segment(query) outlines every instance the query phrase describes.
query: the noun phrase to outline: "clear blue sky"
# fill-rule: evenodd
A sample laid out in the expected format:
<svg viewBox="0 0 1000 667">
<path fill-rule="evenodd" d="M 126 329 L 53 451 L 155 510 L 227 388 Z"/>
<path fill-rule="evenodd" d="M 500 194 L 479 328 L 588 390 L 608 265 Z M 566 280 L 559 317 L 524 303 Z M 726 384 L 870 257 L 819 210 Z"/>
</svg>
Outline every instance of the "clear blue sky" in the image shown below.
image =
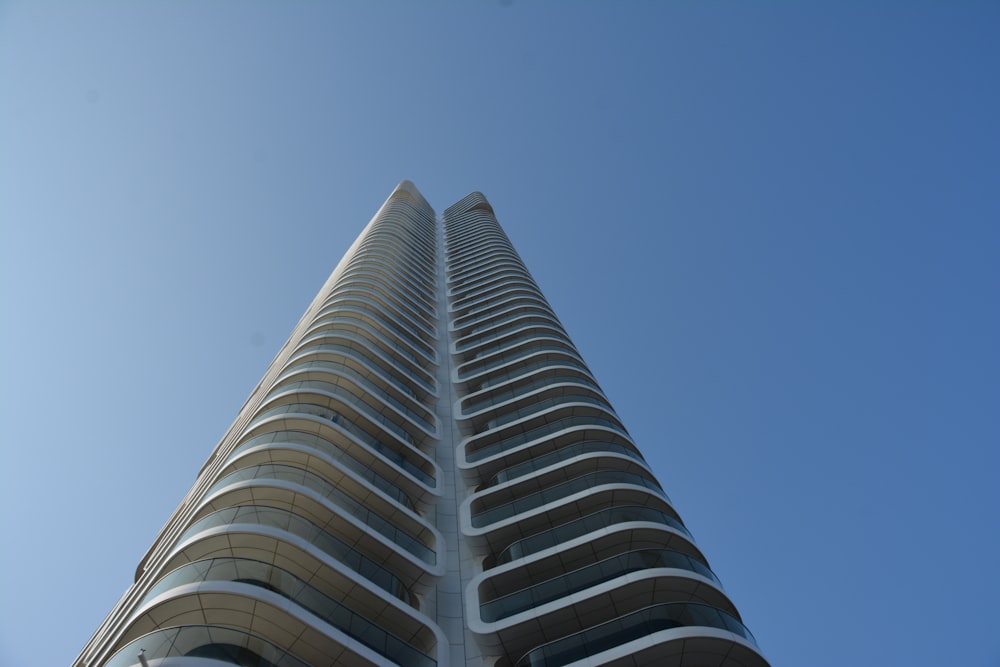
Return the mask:
<svg viewBox="0 0 1000 667">
<path fill-rule="evenodd" d="M 994 2 L 395 2 L 0 2 L 0 289 L 4 479 L 0 486 L 3 592 L 0 596 L 0 665 L 45 667 L 70 663 L 131 580 L 134 568 L 337 260 L 398 181 L 411 178 L 439 211 L 472 190 L 482 190 L 677 505 L 774 667 L 1000 665 L 1000 483 L 1000 3 Z"/>
</svg>

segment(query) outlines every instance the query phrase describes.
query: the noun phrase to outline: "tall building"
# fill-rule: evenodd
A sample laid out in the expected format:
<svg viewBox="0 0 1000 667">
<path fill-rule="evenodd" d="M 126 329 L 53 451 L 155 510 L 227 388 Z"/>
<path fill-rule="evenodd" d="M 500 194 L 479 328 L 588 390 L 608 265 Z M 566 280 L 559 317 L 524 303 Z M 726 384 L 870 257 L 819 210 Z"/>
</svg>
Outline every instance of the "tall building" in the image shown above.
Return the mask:
<svg viewBox="0 0 1000 667">
<path fill-rule="evenodd" d="M 487 199 L 475 192 L 448 208 L 440 220 L 411 182 L 398 185 L 334 270 L 137 568 L 135 580 L 76 660 L 75 667 L 236 664 L 245 666 L 362 665 L 525 667 L 596 664 L 755 667 L 767 665 L 734 605 L 496 220 Z"/>
</svg>

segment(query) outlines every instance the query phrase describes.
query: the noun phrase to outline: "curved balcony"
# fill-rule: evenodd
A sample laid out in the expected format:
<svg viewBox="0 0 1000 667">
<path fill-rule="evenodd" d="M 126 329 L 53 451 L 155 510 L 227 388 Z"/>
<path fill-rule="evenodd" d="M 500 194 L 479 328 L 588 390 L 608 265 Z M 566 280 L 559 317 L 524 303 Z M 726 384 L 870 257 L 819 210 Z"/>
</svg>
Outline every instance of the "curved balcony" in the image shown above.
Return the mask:
<svg viewBox="0 0 1000 667">
<path fill-rule="evenodd" d="M 449 268 L 453 271 L 462 265 L 472 265 L 472 269 L 460 269 L 470 271 L 490 260 L 520 260 L 509 241 L 495 223 L 482 220 L 451 223 L 447 223 L 445 228 L 446 252 Z"/>
<path fill-rule="evenodd" d="M 362 291 L 371 293 L 388 302 L 396 309 L 416 320 L 436 320 L 437 316 L 433 308 L 427 306 L 418 294 L 412 294 L 406 281 L 388 281 L 385 276 L 358 263 L 356 254 L 354 260 L 348 263 L 337 278 L 336 287 L 356 287 Z"/>
<path fill-rule="evenodd" d="M 513 266 L 524 269 L 524 263 L 518 258 L 509 245 L 505 246 L 503 242 L 497 243 L 500 237 L 495 236 L 485 244 L 490 247 L 484 252 L 475 250 L 471 251 L 479 254 L 481 260 L 469 263 L 470 255 L 465 259 L 460 259 L 455 255 L 465 251 L 469 246 L 469 242 L 452 239 L 448 254 L 448 264 L 466 264 L 468 268 L 459 268 L 451 266 L 448 275 L 449 283 L 464 282 L 473 276 L 482 275 L 484 271 L 503 266 Z M 483 237 L 479 237 L 471 241 L 477 245 L 483 242 Z"/>
<path fill-rule="evenodd" d="M 429 319 L 436 319 L 437 315 L 435 308 L 428 301 L 427 296 L 412 289 L 409 282 L 401 276 L 388 275 L 384 272 L 373 267 L 362 259 L 356 256 L 345 267 L 338 280 L 338 284 L 344 283 L 355 278 L 380 285 L 383 292 L 417 311 L 423 316 Z"/>
<path fill-rule="evenodd" d="M 436 552 L 419 538 L 402 529 L 391 521 L 318 475 L 303 469 L 283 464 L 272 464 L 268 463 L 242 468 L 224 476 L 206 492 L 206 498 L 240 482 L 255 480 L 275 480 L 287 482 L 304 487 L 313 491 L 320 497 L 331 502 L 353 517 L 398 546 L 426 563 L 433 565 L 437 563 Z M 420 525 L 416 517 L 406 516 L 408 520 L 416 525 Z M 431 534 L 429 529 L 425 529 L 425 534 Z"/>
<path fill-rule="evenodd" d="M 478 413 L 487 411 L 509 401 L 525 398 L 533 391 L 561 384 L 569 384 L 588 387 L 603 397 L 603 393 L 597 385 L 590 377 L 583 374 L 571 375 L 567 374 L 555 375 L 548 374 L 528 382 L 520 382 L 512 385 L 504 390 L 491 393 L 486 397 L 464 406 L 460 418 L 467 419 L 474 417 Z M 467 396 L 462 402 L 466 401 L 475 396 Z"/>
<path fill-rule="evenodd" d="M 303 395 L 317 398 L 331 399 L 341 404 L 361 417 L 399 439 L 412 447 L 416 447 L 417 443 L 412 434 L 402 426 L 394 421 L 385 413 L 379 411 L 362 398 L 343 386 L 328 382 L 310 380 L 291 383 L 275 387 L 265 396 L 264 411 L 258 414 L 262 418 L 268 416 L 272 409 L 266 406 L 277 403 L 280 407 L 283 401 L 290 401 L 294 396 Z"/>
<path fill-rule="evenodd" d="M 389 311 L 401 317 L 405 317 L 419 327 L 426 328 L 433 338 L 435 334 L 433 323 L 437 318 L 423 312 L 416 304 L 412 304 L 404 297 L 398 294 L 390 287 L 379 281 L 355 275 L 342 275 L 337 282 L 336 292 L 341 294 L 354 291 L 370 295 L 384 302 L 383 311 Z"/>
<path fill-rule="evenodd" d="M 452 329 L 457 330 L 462 330 L 468 327 L 481 324 L 503 312 L 508 312 L 513 306 L 518 304 L 526 306 L 533 304 L 552 310 L 541 294 L 522 288 L 487 299 L 487 305 L 474 310 L 461 313 L 452 313 Z"/>
<path fill-rule="evenodd" d="M 178 544 L 200 533 L 213 528 L 225 528 L 228 533 L 236 532 L 241 524 L 274 528 L 299 537 L 360 575 L 391 595 L 415 607 L 414 597 L 402 580 L 380 564 L 316 524 L 288 510 L 260 505 L 249 504 L 217 510 L 192 524 L 179 538 Z"/>
<path fill-rule="evenodd" d="M 338 285 L 323 304 L 319 315 L 334 314 L 341 305 L 354 301 L 370 307 L 376 312 L 393 314 L 393 323 L 411 333 L 414 337 L 429 343 L 435 339 L 436 334 L 428 330 L 419 323 L 398 312 L 386 304 L 366 296 L 367 293 L 351 287 Z"/>
<path fill-rule="evenodd" d="M 306 330 L 305 335 L 310 336 L 326 331 L 337 331 L 342 329 L 354 333 L 361 333 L 373 343 L 402 357 L 415 366 L 422 367 L 424 363 L 434 361 L 433 354 L 424 353 L 424 360 L 419 359 L 416 351 L 419 347 L 412 343 L 412 339 L 406 336 L 399 335 L 396 330 L 386 327 L 374 326 L 370 323 L 364 311 L 344 306 L 337 306 L 338 314 L 327 314 L 320 318 L 313 321 Z M 385 331 L 392 333 L 395 337 L 387 336 Z M 354 317 L 353 313 L 358 313 L 360 317 Z"/>
<path fill-rule="evenodd" d="M 530 651 L 515 663 L 515 667 L 558 667 L 589 658 L 595 658 L 595 663 L 600 662 L 595 656 L 640 638 L 651 640 L 659 637 L 658 633 L 667 630 L 692 627 L 723 630 L 756 647 L 756 642 L 749 630 L 738 620 L 729 614 L 708 605 L 698 603 L 679 602 L 654 605 L 548 643 Z M 663 636 L 661 641 L 669 641 L 669 636 Z M 690 639 L 690 634 L 678 635 Z M 719 655 L 719 665 L 725 656 Z M 760 664 L 766 664 L 761 657 Z"/>
<path fill-rule="evenodd" d="M 396 387 L 380 374 L 364 367 L 360 370 L 342 362 L 324 360 L 290 361 L 274 382 L 274 386 L 295 375 L 303 375 L 308 380 L 320 379 L 314 376 L 327 377 L 345 377 L 355 384 L 376 396 L 409 418 L 429 433 L 436 433 L 435 419 L 432 413 L 417 401 L 412 400 L 417 409 L 408 405 L 391 393 L 386 387 Z M 409 399 L 414 399 L 411 393 L 401 392 Z"/>
<path fill-rule="evenodd" d="M 428 274 L 428 267 L 433 267 L 436 247 L 432 231 L 428 230 L 407 231 L 408 236 L 404 238 L 398 234 L 398 222 L 386 220 L 377 222 L 359 246 L 359 252 L 363 247 L 369 251 L 354 253 L 353 257 L 367 259 L 373 257 L 389 261 L 391 269 L 397 270 L 403 268 L 411 272 Z"/>
<path fill-rule="evenodd" d="M 433 232 L 433 222 L 425 217 L 423 212 L 415 211 L 411 213 L 396 211 L 386 211 L 386 215 L 379 217 L 364 238 L 360 248 L 372 245 L 390 252 L 391 256 L 395 256 L 406 260 L 407 265 L 416 270 L 427 273 L 434 264 L 435 238 Z M 415 220 L 407 218 L 417 216 L 422 218 L 417 225 L 414 225 Z M 361 256 L 370 254 L 357 252 L 353 256 Z"/>
<path fill-rule="evenodd" d="M 524 462 L 504 469 L 496 473 L 485 483 L 484 488 L 488 488 L 535 472 L 577 456 L 594 453 L 621 454 L 645 465 L 645 460 L 639 452 L 632 448 L 622 444 L 593 440 L 589 440 L 564 447 L 528 460 Z"/>
<path fill-rule="evenodd" d="M 383 213 L 378 216 L 377 224 L 381 223 L 380 231 L 385 235 L 389 235 L 417 251 L 422 249 L 429 253 L 435 246 L 432 232 L 434 223 L 434 212 L 423 199 L 398 187 L 390 200 L 388 207 L 383 207 Z M 402 186 L 413 186 L 407 181 L 403 181 Z"/>
<path fill-rule="evenodd" d="M 310 667 L 307 663 L 262 637 L 230 627 L 207 625 L 187 625 L 157 630 L 134 640 L 118 651 L 102 667 L 139 667 L 143 661 L 164 660 L 175 657 L 198 658 L 205 661 L 239 665 L 243 667 Z"/>
<path fill-rule="evenodd" d="M 416 280 L 414 275 L 409 271 L 402 268 L 400 259 L 397 255 L 389 256 L 383 253 L 376 246 L 371 253 L 357 253 L 346 266 L 351 269 L 360 268 L 370 272 L 374 271 L 385 277 L 389 282 L 404 285 L 409 293 L 420 296 L 431 307 L 434 303 L 431 297 L 433 293 L 432 284 L 426 284 Z"/>
<path fill-rule="evenodd" d="M 374 258 L 391 267 L 404 279 L 415 285 L 420 286 L 424 289 L 429 289 L 427 285 L 433 285 L 433 281 L 423 267 L 409 258 L 406 251 L 399 248 L 385 239 L 376 237 L 369 237 L 358 248 L 355 258 L 363 258 L 367 260 Z"/>
<path fill-rule="evenodd" d="M 522 262 L 502 232 L 487 225 L 479 225 L 475 231 L 459 232 L 452 230 L 445 230 L 448 241 L 448 248 L 447 252 L 450 276 L 460 272 L 473 275 L 482 273 L 485 267 L 507 265 L 524 266 Z M 478 261 L 468 261 L 471 256 L 479 257 Z M 458 268 L 463 264 L 468 265 L 467 268 Z"/>
<path fill-rule="evenodd" d="M 316 434 L 301 431 L 283 430 L 254 437 L 242 443 L 227 457 L 227 461 L 234 460 L 255 449 L 266 451 L 273 457 L 272 453 L 286 445 L 304 447 L 316 453 L 307 456 L 319 455 L 339 464 L 353 475 L 370 483 L 388 497 L 398 502 L 411 511 L 416 511 L 414 502 L 398 483 L 389 480 L 373 469 L 371 463 L 365 464 L 348 452 Z"/>
<path fill-rule="evenodd" d="M 715 574 L 701 562 L 683 553 L 666 549 L 640 549 L 626 552 L 602 560 L 480 604 L 480 618 L 486 622 L 494 622 L 579 592 L 636 571 L 661 568 L 680 569 L 695 573 L 721 586 Z"/>
<path fill-rule="evenodd" d="M 521 261 L 511 254 L 500 254 L 495 251 L 481 254 L 479 261 L 455 261 L 449 258 L 446 276 L 447 297 L 451 301 L 462 298 L 462 294 L 471 291 L 478 291 L 497 283 L 496 279 L 498 272 L 504 272 L 500 279 L 521 280 L 530 279 L 526 270 Z"/>
<path fill-rule="evenodd" d="M 449 264 L 456 269 L 470 264 L 481 265 L 486 258 L 492 258 L 503 252 L 509 252 L 512 256 L 517 257 L 512 245 L 494 220 L 483 220 L 479 222 L 471 222 L 461 228 L 449 227 L 446 231 L 448 242 L 448 248 L 447 252 Z"/>
<path fill-rule="evenodd" d="M 434 224 L 434 212 L 418 194 L 404 189 L 413 185 L 408 181 L 403 181 L 393 194 L 387 204 L 379 215 L 376 224 L 382 235 L 389 236 L 408 246 L 413 246 L 418 250 L 422 248 L 434 248 L 434 237 L 431 232 Z"/>
<path fill-rule="evenodd" d="M 497 257 L 492 253 L 488 253 L 481 261 L 458 268 L 450 267 L 446 282 L 447 296 L 450 302 L 456 303 L 471 297 L 475 298 L 498 285 L 510 283 L 535 284 L 523 263 L 509 256 L 505 257 Z"/>
<path fill-rule="evenodd" d="M 364 237 L 361 247 L 375 245 L 388 251 L 406 262 L 409 267 L 422 272 L 428 272 L 433 263 L 435 245 L 433 233 L 424 224 L 422 219 L 419 226 L 414 225 L 414 220 L 407 219 L 414 214 L 421 216 L 422 212 L 407 212 L 396 210 L 390 210 L 383 213 Z M 369 254 L 357 252 L 354 257 Z"/>
<path fill-rule="evenodd" d="M 336 327 L 319 330 L 306 336 L 295 348 L 294 352 L 297 356 L 302 349 L 320 341 L 329 340 L 341 340 L 348 344 L 348 349 L 355 349 L 375 355 L 393 370 L 401 376 L 412 381 L 429 393 L 434 393 L 433 377 L 425 368 L 425 364 L 417 364 L 410 361 L 391 346 L 385 346 L 377 340 L 371 339 L 356 332 L 342 327 Z"/>
<path fill-rule="evenodd" d="M 616 421 L 595 416 L 586 415 L 565 417 L 532 429 L 522 432 L 495 442 L 471 449 L 466 448 L 465 457 L 467 461 L 474 463 L 506 452 L 521 445 L 544 438 L 564 430 L 576 427 L 597 427 L 614 431 L 629 439 L 628 433 Z M 476 443 L 469 441 L 470 446 Z"/>
<path fill-rule="evenodd" d="M 541 293 L 534 281 L 521 272 L 509 271 L 507 274 L 487 281 L 477 286 L 464 286 L 452 289 L 451 306 L 452 311 L 457 313 L 481 303 L 487 302 L 497 294 L 502 293 L 516 287 L 532 290 Z"/>
<path fill-rule="evenodd" d="M 560 353 L 577 356 L 577 351 L 560 338 L 543 334 L 536 337 L 527 344 L 522 344 L 510 357 L 505 354 L 494 360 L 486 362 L 478 360 L 464 364 L 457 370 L 457 380 L 466 381 L 485 374 L 502 367 L 512 366 L 531 356 L 543 353 Z"/>
<path fill-rule="evenodd" d="M 510 273 L 515 272 L 530 279 L 526 267 L 502 231 L 484 228 L 463 239 L 450 238 L 447 261 L 447 285 L 454 286 L 448 293 L 449 298 L 455 290 L 459 290 L 466 284 L 476 285 L 495 276 L 500 271 Z"/>
<path fill-rule="evenodd" d="M 542 316 L 557 321 L 554 315 L 548 307 L 542 307 L 537 301 L 533 300 L 523 305 L 515 305 L 494 313 L 490 319 L 457 335 L 457 339 L 459 343 L 469 338 L 476 339 L 478 334 L 526 316 Z"/>
<path fill-rule="evenodd" d="M 333 626 L 348 636 L 397 664 L 418 667 L 433 667 L 438 662 L 422 650 L 388 631 L 381 625 L 373 622 L 336 599 L 290 572 L 269 563 L 245 558 L 225 557 L 198 561 L 181 566 L 160 579 L 146 595 L 144 600 L 150 600 L 160 594 L 183 585 L 208 581 L 228 581 L 257 586 L 279 594 Z M 432 634 L 428 629 L 423 634 Z"/>
<path fill-rule="evenodd" d="M 432 488 L 436 486 L 435 478 L 400 452 L 379 440 L 334 410 L 317 405 L 302 403 L 293 403 L 276 407 L 256 415 L 246 428 L 248 431 L 266 420 L 283 416 L 287 418 L 299 415 L 319 418 L 336 426 L 359 442 L 369 447 L 421 482 Z M 432 467 L 428 460 L 425 465 Z M 420 454 L 414 448 L 413 453 Z"/>
<path fill-rule="evenodd" d="M 406 321 L 399 322 L 400 326 L 409 327 L 416 327 L 414 333 L 425 327 L 430 319 L 423 316 L 399 301 L 392 294 L 387 294 L 384 288 L 374 281 L 358 278 L 351 279 L 349 276 L 346 280 L 338 280 L 329 292 L 321 307 L 323 311 L 328 312 L 338 298 L 351 299 L 366 303 L 374 308 L 375 312 L 391 314 L 394 320 L 398 318 Z"/>
<path fill-rule="evenodd" d="M 508 286 L 504 286 L 460 307 L 450 307 L 449 310 L 456 323 L 471 317 L 476 317 L 493 312 L 503 305 L 517 298 L 532 297 L 545 304 L 544 298 L 537 288 L 521 283 Z"/>
<path fill-rule="evenodd" d="M 508 276 L 512 276 L 524 279 L 531 279 L 523 264 L 511 257 L 500 257 L 490 256 L 487 262 L 481 264 L 462 274 L 459 280 L 448 280 L 449 288 L 447 296 L 451 297 L 467 288 L 475 289 L 482 285 Z"/>
<path fill-rule="evenodd" d="M 321 334 L 307 338 L 295 350 L 291 361 L 296 361 L 308 355 L 331 354 L 352 358 L 378 371 L 382 377 L 392 382 L 395 387 L 412 398 L 418 399 L 416 392 L 405 382 L 391 371 L 395 371 L 418 386 L 427 393 L 431 394 L 435 391 L 433 386 L 429 382 L 418 377 L 405 368 L 400 367 L 391 357 L 387 357 L 375 350 L 382 364 L 374 360 L 364 352 L 372 348 L 365 346 L 360 348 L 336 343 L 319 343 L 315 341 L 339 337 L 349 341 L 355 341 L 354 337 L 346 335 L 342 332 L 326 332 Z"/>
<path fill-rule="evenodd" d="M 427 436 L 436 437 L 436 429 L 418 414 L 379 388 L 353 373 L 345 372 L 339 376 L 347 381 L 343 384 L 317 379 L 307 379 L 294 381 L 276 382 L 266 399 L 275 398 L 284 394 L 301 393 L 318 393 L 325 396 L 336 397 L 345 401 L 366 418 L 384 427 L 403 440 L 412 445 L 416 444 L 414 437 L 405 426 L 390 418 L 391 412 L 374 412 L 383 405 L 389 408 L 395 413 L 409 421 L 412 427 L 420 428 Z M 382 405 L 371 406 L 366 399 L 369 395 Z M 352 385 L 363 393 L 359 396 L 351 390 Z"/>
<path fill-rule="evenodd" d="M 519 343 L 538 338 L 556 338 L 565 341 L 574 350 L 568 336 L 559 327 L 552 325 L 536 325 L 525 326 L 519 335 L 510 334 L 492 343 L 478 349 L 471 355 L 463 355 L 471 361 L 476 361 L 514 346 Z"/>
<path fill-rule="evenodd" d="M 435 352 L 423 341 L 398 328 L 394 327 L 382 318 L 374 317 L 368 309 L 341 304 L 331 312 L 323 314 L 310 323 L 305 336 L 327 327 L 344 326 L 350 329 L 364 332 L 392 350 L 401 354 L 414 364 L 433 363 L 437 360 Z M 421 354 L 423 361 L 417 358 L 417 354 Z"/>
<path fill-rule="evenodd" d="M 400 223 L 406 222 L 400 218 L 394 220 L 386 218 L 376 222 L 353 254 L 353 258 L 376 256 L 394 261 L 399 268 L 417 276 L 428 274 L 428 267 L 433 266 L 433 251 L 428 249 L 426 241 L 417 233 L 410 229 L 402 230 Z M 435 247 L 431 243 L 430 248 Z"/>
<path fill-rule="evenodd" d="M 566 366 L 582 371 L 588 377 L 592 379 L 590 371 L 584 363 L 578 359 L 576 354 L 560 348 L 556 354 L 546 354 L 541 358 L 529 363 L 522 363 L 503 372 L 492 374 L 476 386 L 467 398 L 499 385 L 524 378 L 533 371 L 549 367 L 555 368 Z M 535 355 L 527 355 L 526 358 Z"/>
<path fill-rule="evenodd" d="M 604 397 L 578 393 L 566 393 L 550 397 L 546 399 L 534 401 L 522 408 L 504 412 L 485 423 L 485 430 L 476 433 L 479 435 L 501 427 L 514 422 L 537 414 L 555 406 L 578 404 L 585 404 L 597 406 L 610 413 L 615 414 Z M 562 387 L 562 389 L 572 390 L 578 387 Z M 534 397 L 523 397 L 526 399 Z"/>
<path fill-rule="evenodd" d="M 617 524 L 637 522 L 658 523 L 678 531 L 693 542 L 691 534 L 680 520 L 668 513 L 649 506 L 627 505 L 606 508 L 564 523 L 515 541 L 502 550 L 496 559 L 496 565 L 502 565 L 534 554 Z"/>
<path fill-rule="evenodd" d="M 355 261 L 350 262 L 340 277 L 340 281 L 356 277 L 370 280 L 382 285 L 383 289 L 400 301 L 405 303 L 421 313 L 427 319 L 437 319 L 437 310 L 427 295 L 412 288 L 408 280 L 399 275 L 389 275 L 371 266 L 362 259 L 355 258 Z"/>
<path fill-rule="evenodd" d="M 467 317 L 459 317 L 451 320 L 450 331 L 455 332 L 455 340 L 462 340 L 476 336 L 477 332 L 488 331 L 499 325 L 517 318 L 507 318 L 508 315 L 518 316 L 542 313 L 551 314 L 551 310 L 547 303 L 539 297 L 519 295 L 498 301 L 489 312 L 481 313 Z"/>
<path fill-rule="evenodd" d="M 485 343 L 499 339 L 511 334 L 522 328 L 544 326 L 561 330 L 561 324 L 552 316 L 538 312 L 520 312 L 507 322 L 498 322 L 493 326 L 488 328 L 486 333 L 465 335 L 457 339 L 453 347 L 454 354 L 463 354 Z"/>
<path fill-rule="evenodd" d="M 446 210 L 445 217 L 448 221 L 445 227 L 446 249 L 447 258 L 451 264 L 469 263 L 472 257 L 480 258 L 474 263 L 483 264 L 482 256 L 493 257 L 499 255 L 518 257 L 509 240 L 494 219 L 483 217 L 452 220 Z"/>
<path fill-rule="evenodd" d="M 476 528 L 488 526 L 557 501 L 573 494 L 607 484 L 626 484 L 644 487 L 661 496 L 669 502 L 669 499 L 658 483 L 642 475 L 621 470 L 601 470 L 580 476 L 491 508 L 471 513 L 471 525 Z M 480 498 L 473 500 L 485 504 L 487 499 Z"/>
<path fill-rule="evenodd" d="M 481 193 L 476 192 L 469 195 L 456 204 L 448 208 L 444 212 L 446 238 L 448 239 L 449 252 L 453 251 L 455 247 L 464 247 L 488 234 L 490 238 L 497 238 L 500 231 L 492 208 Z M 477 203 L 461 210 L 471 199 L 478 199 Z"/>
</svg>

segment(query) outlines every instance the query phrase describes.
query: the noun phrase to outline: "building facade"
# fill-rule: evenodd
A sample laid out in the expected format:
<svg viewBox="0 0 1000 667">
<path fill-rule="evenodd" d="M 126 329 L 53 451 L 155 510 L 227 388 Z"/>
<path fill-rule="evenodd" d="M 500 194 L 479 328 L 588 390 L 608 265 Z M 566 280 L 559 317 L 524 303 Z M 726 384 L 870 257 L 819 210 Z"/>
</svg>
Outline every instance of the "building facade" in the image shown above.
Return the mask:
<svg viewBox="0 0 1000 667">
<path fill-rule="evenodd" d="M 237 664 L 246 666 L 361 665 L 524 667 L 603 664 L 767 667 L 752 635 L 498 223 L 486 198 L 475 192 L 447 209 L 440 219 L 412 184 L 404 181 L 394 191 L 336 267 L 137 569 L 134 581 L 76 660 L 73 667 Z"/>
</svg>

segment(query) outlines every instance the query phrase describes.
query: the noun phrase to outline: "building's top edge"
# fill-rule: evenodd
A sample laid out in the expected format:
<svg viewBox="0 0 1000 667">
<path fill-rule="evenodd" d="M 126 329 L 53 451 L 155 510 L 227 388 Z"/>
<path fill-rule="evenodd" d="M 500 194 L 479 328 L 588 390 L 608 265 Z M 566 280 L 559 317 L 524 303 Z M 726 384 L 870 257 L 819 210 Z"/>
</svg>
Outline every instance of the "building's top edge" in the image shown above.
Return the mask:
<svg viewBox="0 0 1000 667">
<path fill-rule="evenodd" d="M 495 215 L 494 209 L 482 192 L 478 191 L 473 191 L 446 209 L 445 214 L 458 214 L 477 209 L 482 210 Z M 414 183 L 407 179 L 400 181 L 389 197 L 389 201 L 400 196 L 406 199 L 416 200 L 418 204 L 432 208 Z"/>
<path fill-rule="evenodd" d="M 396 186 L 388 199 L 392 199 L 398 196 L 402 196 L 403 198 L 416 200 L 416 203 L 427 208 L 431 208 L 427 201 L 412 181 L 404 179 Z"/>
<path fill-rule="evenodd" d="M 467 212 L 471 210 L 478 209 L 494 214 L 494 210 L 485 196 L 480 191 L 474 191 L 467 195 L 445 210 L 445 215 L 452 215 Z"/>
</svg>

